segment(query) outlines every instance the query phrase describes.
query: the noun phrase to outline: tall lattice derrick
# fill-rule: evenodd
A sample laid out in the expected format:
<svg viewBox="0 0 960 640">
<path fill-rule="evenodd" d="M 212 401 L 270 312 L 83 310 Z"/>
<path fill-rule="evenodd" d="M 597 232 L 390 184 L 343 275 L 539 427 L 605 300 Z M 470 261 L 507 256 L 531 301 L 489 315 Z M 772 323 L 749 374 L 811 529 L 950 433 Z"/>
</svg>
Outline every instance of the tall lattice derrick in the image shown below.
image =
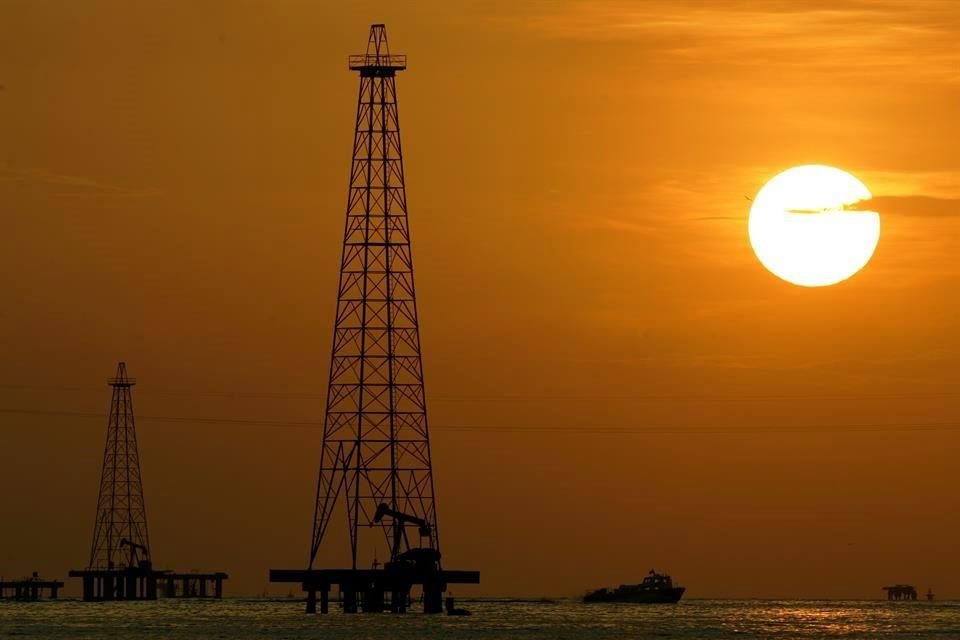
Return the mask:
<svg viewBox="0 0 960 640">
<path fill-rule="evenodd" d="M 125 363 L 119 362 L 115 377 L 107 382 L 112 388 L 112 393 L 94 531 L 89 564 L 89 568 L 123 568 L 149 559 L 149 538 L 137 442 L 131 389 L 137 381 L 128 377 Z"/>
<path fill-rule="evenodd" d="M 338 506 L 345 507 L 353 569 L 373 559 L 378 547 L 387 549 L 378 557 L 394 560 L 398 554 L 414 548 L 435 550 L 439 559 L 439 544 L 417 312 L 395 82 L 395 73 L 406 68 L 405 56 L 390 53 L 383 25 L 372 25 L 366 53 L 349 57 L 350 69 L 359 72 L 360 81 L 335 324 L 310 560 L 311 569 Z M 394 515 L 376 517 L 381 504 L 386 506 Z"/>
</svg>

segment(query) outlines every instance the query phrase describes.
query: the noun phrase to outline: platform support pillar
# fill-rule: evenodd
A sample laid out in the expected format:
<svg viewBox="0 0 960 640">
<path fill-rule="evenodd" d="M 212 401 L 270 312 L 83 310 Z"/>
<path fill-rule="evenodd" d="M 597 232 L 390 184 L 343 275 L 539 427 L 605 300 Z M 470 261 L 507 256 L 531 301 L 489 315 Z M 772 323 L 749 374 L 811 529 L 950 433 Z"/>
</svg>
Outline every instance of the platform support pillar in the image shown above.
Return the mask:
<svg viewBox="0 0 960 640">
<path fill-rule="evenodd" d="M 442 592 L 440 585 L 426 581 L 423 586 L 424 609 L 424 613 L 431 614 L 438 613 L 442 613 Z"/>
<path fill-rule="evenodd" d="M 343 603 L 343 609 L 344 613 L 357 613 L 357 594 L 352 585 L 348 585 L 346 590 L 342 591 Z"/>
<path fill-rule="evenodd" d="M 403 588 L 401 589 L 394 589 L 391 593 L 391 598 L 390 609 L 392 613 L 406 613 L 409 595 L 409 588 Z"/>
<path fill-rule="evenodd" d="M 378 583 L 368 586 L 364 596 L 364 612 L 375 613 L 381 613 L 384 609 L 384 591 Z"/>
</svg>

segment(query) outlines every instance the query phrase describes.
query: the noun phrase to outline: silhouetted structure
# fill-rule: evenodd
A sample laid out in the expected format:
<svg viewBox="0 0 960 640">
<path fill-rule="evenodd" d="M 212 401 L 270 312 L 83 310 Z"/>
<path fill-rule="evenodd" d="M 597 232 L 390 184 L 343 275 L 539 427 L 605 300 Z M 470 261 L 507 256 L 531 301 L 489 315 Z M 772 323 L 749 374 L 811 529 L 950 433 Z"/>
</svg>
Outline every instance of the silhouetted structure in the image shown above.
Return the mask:
<svg viewBox="0 0 960 640">
<path fill-rule="evenodd" d="M 83 578 L 83 600 L 124 600 L 157 599 L 157 573 L 152 569 L 147 521 L 137 442 L 131 389 L 137 382 L 127 375 L 125 363 L 119 362 L 115 377 L 107 382 L 113 388 L 90 557 L 87 568 L 81 571 L 70 571 L 69 576 Z"/>
<path fill-rule="evenodd" d="M 423 585 L 425 612 L 442 612 L 442 594 L 449 582 L 479 583 L 479 572 L 445 571 L 441 567 L 429 439 L 396 94 L 395 73 L 406 68 L 406 56 L 390 53 L 383 24 L 372 25 L 365 54 L 349 56 L 349 68 L 360 73 L 360 84 L 322 449 L 308 570 L 271 570 L 271 582 L 301 582 L 308 595 L 308 612 L 315 612 L 316 592 L 320 592 L 322 613 L 327 611 L 330 585 L 339 585 L 345 612 L 405 611 L 408 605 L 411 585 Z M 349 569 L 315 569 L 317 554 L 341 500 L 351 543 Z M 361 550 L 376 553 L 377 546 L 386 547 L 388 560 L 382 568 L 361 569 L 377 556 L 362 561 Z"/>
<path fill-rule="evenodd" d="M 599 603 L 620 602 L 653 604 L 678 603 L 685 592 L 685 587 L 674 584 L 672 579 L 669 575 L 656 573 L 652 568 L 640 584 L 622 585 L 614 589 L 604 588 L 588 592 L 583 599 L 583 603 Z"/>
<path fill-rule="evenodd" d="M 918 596 L 916 589 L 910 585 L 898 584 L 896 585 L 882 588 L 887 592 L 888 600 L 909 600 L 913 601 L 917 600 Z"/>
<path fill-rule="evenodd" d="M 95 522 L 89 562 L 85 569 L 69 571 L 69 576 L 83 578 L 82 596 L 85 601 L 112 600 L 155 600 L 158 596 L 158 580 L 181 578 L 187 593 L 188 578 L 193 580 L 198 574 L 178 574 L 154 570 L 151 555 L 131 390 L 137 381 L 127 376 L 125 362 L 119 362 L 115 377 L 107 382 L 113 388 Z M 215 597 L 222 596 L 222 583 L 227 574 L 203 574 L 215 583 Z M 163 595 L 174 597 L 181 595 L 168 586 Z"/>
<path fill-rule="evenodd" d="M 49 599 L 57 599 L 59 590 L 65 585 L 62 581 L 40 579 L 38 573 L 34 572 L 31 577 L 13 581 L 0 580 L 0 599 L 23 601 L 37 601 L 42 599 L 46 591 L 49 595 Z"/>
<path fill-rule="evenodd" d="M 210 598 L 221 599 L 223 594 L 223 581 L 228 578 L 227 574 L 222 572 L 210 573 L 191 572 L 185 573 L 164 572 L 159 578 L 161 587 L 160 591 L 166 598 Z"/>
</svg>

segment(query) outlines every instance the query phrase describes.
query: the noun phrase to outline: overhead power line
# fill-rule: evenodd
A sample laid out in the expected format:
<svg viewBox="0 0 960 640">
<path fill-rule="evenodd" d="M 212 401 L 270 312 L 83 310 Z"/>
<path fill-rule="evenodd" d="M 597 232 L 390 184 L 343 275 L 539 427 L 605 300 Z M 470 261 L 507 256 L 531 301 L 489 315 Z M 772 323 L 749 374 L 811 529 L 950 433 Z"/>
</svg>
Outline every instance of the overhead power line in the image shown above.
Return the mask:
<svg viewBox="0 0 960 640">
<path fill-rule="evenodd" d="M 581 395 L 558 393 L 531 394 L 520 396 L 489 394 L 430 394 L 430 399 L 448 401 L 521 403 L 565 401 L 582 402 L 606 401 L 671 402 L 780 402 L 793 400 L 807 402 L 815 401 L 832 402 L 885 401 L 917 401 L 958 397 L 958 391 L 903 393 L 871 393 L 835 395 L 821 394 L 729 394 L 722 393 L 640 394 L 609 394 Z M 216 397 L 227 399 L 256 399 L 286 401 L 291 400 L 324 401 L 325 394 L 305 392 L 283 392 L 240 390 L 211 390 L 146 388 L 138 391 L 138 395 L 162 395 Z M 0 389 L 18 391 L 55 391 L 64 392 L 103 393 L 102 387 L 90 386 L 52 386 L 9 384 L 0 384 Z"/>
<path fill-rule="evenodd" d="M 944 421 L 940 422 L 915 422 L 881 423 L 872 422 L 793 425 L 707 425 L 703 424 L 673 425 L 610 425 L 604 424 L 590 425 L 478 424 L 431 424 L 430 429 L 439 431 L 498 434 L 511 433 L 589 434 L 654 435 L 761 435 L 769 433 L 788 433 L 795 434 L 913 432 L 917 433 L 955 431 L 960 431 L 960 421 Z M 137 421 L 216 426 L 215 425 L 252 427 L 321 430 L 323 422 L 315 421 L 242 419 L 238 418 L 215 418 L 192 416 L 158 416 L 142 415 L 137 417 Z M 66 418 L 105 419 L 106 414 L 87 412 L 6 408 L 0 408 L 0 414 L 44 416 Z"/>
</svg>

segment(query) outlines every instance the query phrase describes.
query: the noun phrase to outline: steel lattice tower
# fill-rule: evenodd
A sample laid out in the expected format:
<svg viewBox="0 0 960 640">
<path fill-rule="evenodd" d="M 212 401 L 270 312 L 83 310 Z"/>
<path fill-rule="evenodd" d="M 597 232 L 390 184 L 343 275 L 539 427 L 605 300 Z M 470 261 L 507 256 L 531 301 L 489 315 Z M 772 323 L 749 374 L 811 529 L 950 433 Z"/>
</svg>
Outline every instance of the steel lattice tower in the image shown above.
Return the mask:
<svg viewBox="0 0 960 640">
<path fill-rule="evenodd" d="M 358 552 L 372 552 L 385 537 L 388 553 L 380 556 L 395 561 L 398 554 L 411 549 L 434 550 L 439 570 L 439 546 L 412 259 L 397 104 L 395 73 L 406 68 L 406 56 L 390 54 L 384 25 L 372 25 L 366 53 L 349 57 L 349 68 L 361 74 L 330 373 L 310 559 L 311 569 L 340 499 L 346 509 L 353 569 L 358 569 Z M 374 542 L 369 544 L 366 532 L 375 534 Z"/>
<path fill-rule="evenodd" d="M 125 362 L 119 362 L 115 376 L 107 383 L 113 388 L 94 531 L 89 564 L 89 568 L 122 568 L 150 559 L 147 522 L 136 434 L 131 390 L 136 381 L 127 376 Z"/>
</svg>

